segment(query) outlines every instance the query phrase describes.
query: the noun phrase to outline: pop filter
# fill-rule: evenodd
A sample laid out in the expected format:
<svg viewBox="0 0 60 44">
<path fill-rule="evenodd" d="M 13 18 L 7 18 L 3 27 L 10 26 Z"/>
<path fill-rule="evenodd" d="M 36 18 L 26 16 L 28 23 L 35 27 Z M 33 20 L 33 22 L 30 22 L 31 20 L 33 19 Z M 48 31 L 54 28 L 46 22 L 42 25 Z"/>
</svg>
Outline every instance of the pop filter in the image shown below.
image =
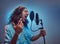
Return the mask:
<svg viewBox="0 0 60 44">
<path fill-rule="evenodd" d="M 30 20 L 33 21 L 34 17 L 34 11 L 31 11 L 30 14 Z"/>
</svg>

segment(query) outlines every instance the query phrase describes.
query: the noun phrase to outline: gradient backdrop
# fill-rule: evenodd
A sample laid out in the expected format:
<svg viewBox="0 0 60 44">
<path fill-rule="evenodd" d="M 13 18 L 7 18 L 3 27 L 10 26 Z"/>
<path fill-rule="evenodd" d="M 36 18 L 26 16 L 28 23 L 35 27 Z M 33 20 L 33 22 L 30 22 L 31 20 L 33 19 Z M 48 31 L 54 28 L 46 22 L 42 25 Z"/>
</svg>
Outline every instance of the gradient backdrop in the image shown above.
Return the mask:
<svg viewBox="0 0 60 44">
<path fill-rule="evenodd" d="M 3 29 L 5 25 L 7 24 L 8 21 L 8 19 L 15 7 L 15 8 L 20 5 L 27 7 L 28 10 L 29 10 L 29 12 L 32 10 L 36 13 L 37 12 L 39 13 L 39 17 L 43 20 L 43 23 L 44 23 L 44 28 L 45 28 L 47 35 L 46 35 L 46 44 L 60 44 L 60 0 L 0 0 L 0 44 L 4 44 L 4 29 Z M 31 42 L 31 44 L 43 44 L 43 38 L 42 37 L 35 41 L 34 42 Z M 39 31 L 36 32 L 32 32 L 35 35 L 39 33 Z M 35 23 L 33 23 L 33 29 L 37 28 L 36 27 L 34 28 L 34 26 L 36 26 Z M 33 21 L 33 22 L 35 22 Z M 30 24 L 29 25 L 30 26 Z M 29 18 L 28 18 L 29 19 Z"/>
</svg>

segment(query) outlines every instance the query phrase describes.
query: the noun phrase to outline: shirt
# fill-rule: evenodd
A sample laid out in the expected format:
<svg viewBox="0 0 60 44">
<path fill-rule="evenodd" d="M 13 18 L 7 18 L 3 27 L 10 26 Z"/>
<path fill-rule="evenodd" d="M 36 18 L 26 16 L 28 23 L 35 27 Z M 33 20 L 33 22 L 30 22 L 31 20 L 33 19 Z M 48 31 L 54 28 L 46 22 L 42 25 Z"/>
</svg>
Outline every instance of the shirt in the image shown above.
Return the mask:
<svg viewBox="0 0 60 44">
<path fill-rule="evenodd" d="M 18 36 L 18 38 L 16 44 L 30 44 L 30 40 L 33 36 L 30 29 L 28 27 L 24 26 L 22 31 Z M 6 24 L 5 36 L 5 44 L 9 44 L 9 43 L 11 40 L 15 32 L 15 31 L 12 24 L 8 24 L 7 26 Z"/>
</svg>

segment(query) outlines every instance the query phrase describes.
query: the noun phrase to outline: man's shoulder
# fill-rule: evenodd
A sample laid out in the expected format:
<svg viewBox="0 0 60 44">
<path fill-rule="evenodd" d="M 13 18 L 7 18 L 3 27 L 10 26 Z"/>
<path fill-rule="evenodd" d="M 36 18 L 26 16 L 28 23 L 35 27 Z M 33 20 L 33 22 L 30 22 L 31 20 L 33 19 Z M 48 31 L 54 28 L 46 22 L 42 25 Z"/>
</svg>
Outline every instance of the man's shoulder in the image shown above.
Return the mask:
<svg viewBox="0 0 60 44">
<path fill-rule="evenodd" d="M 5 29 L 9 29 L 12 28 L 12 24 L 7 24 L 6 26 L 5 24 Z"/>
</svg>

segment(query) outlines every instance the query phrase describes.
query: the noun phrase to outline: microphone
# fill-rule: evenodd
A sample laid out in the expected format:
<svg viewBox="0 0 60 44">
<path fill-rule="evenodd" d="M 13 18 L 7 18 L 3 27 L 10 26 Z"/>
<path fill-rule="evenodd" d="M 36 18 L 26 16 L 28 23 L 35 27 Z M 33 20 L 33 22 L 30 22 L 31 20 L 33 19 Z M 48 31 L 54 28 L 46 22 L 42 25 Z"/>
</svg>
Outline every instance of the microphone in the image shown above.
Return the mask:
<svg viewBox="0 0 60 44">
<path fill-rule="evenodd" d="M 37 12 L 36 14 L 36 21 L 35 19 L 36 25 L 39 25 L 39 16 Z"/>
<path fill-rule="evenodd" d="M 34 11 L 31 11 L 30 14 L 30 20 L 33 21 L 34 17 Z"/>
<path fill-rule="evenodd" d="M 40 28 L 43 29 L 43 24 L 42 19 L 40 19 L 41 23 L 40 23 L 42 27 Z"/>
<path fill-rule="evenodd" d="M 39 19 L 39 16 L 37 12 L 36 14 L 36 18 L 35 19 L 36 25 L 39 25 L 39 21 L 41 21 L 41 23 L 40 23 L 42 27 L 38 28 L 41 29 L 43 29 L 43 24 L 42 19 Z M 31 25 L 30 27 L 31 31 L 33 31 L 34 32 L 38 30 L 32 30 L 32 22 L 34 18 L 34 11 L 31 11 L 30 14 Z M 45 37 L 46 36 L 43 36 L 44 44 L 46 44 Z"/>
</svg>

